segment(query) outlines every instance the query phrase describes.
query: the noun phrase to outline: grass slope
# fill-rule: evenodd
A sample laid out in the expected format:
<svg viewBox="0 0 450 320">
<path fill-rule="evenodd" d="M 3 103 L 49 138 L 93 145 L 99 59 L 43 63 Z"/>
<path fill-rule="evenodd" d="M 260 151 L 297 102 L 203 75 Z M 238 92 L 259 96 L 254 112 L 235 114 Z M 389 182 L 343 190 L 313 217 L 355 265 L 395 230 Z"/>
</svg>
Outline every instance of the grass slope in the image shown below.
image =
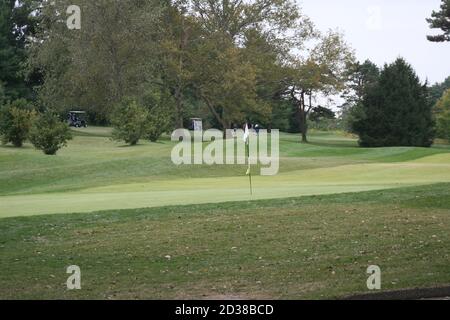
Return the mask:
<svg viewBox="0 0 450 320">
<path fill-rule="evenodd" d="M 234 298 L 333 298 L 366 291 L 366 268 L 374 263 L 382 268 L 383 290 L 444 285 L 450 283 L 449 262 L 450 224 L 450 184 L 433 185 L 382 191 L 247 202 L 240 202 L 104 212 L 99 213 L 7 218 L 0 220 L 0 298 L 69 299 L 93 299 Z M 65 289 L 66 267 L 74 263 L 82 268 L 82 291 L 69 291 Z"/>
<path fill-rule="evenodd" d="M 108 139 L 110 128 L 94 128 L 76 130 L 76 138 L 54 158 L 46 156 L 28 146 L 24 149 L 0 147 L 0 217 L 54 213 L 87 212 L 102 210 L 139 208 L 179 204 L 209 203 L 242 200 L 249 200 L 248 181 L 244 174 L 246 170 L 245 166 L 174 166 L 170 159 L 170 153 L 174 144 L 166 140 L 158 144 L 143 143 L 136 147 L 125 147 Z M 285 134 L 281 135 L 281 174 L 275 177 L 254 177 L 255 194 L 251 199 L 263 199 L 362 191 L 446 182 L 450 182 L 450 149 L 444 147 L 427 149 L 421 148 L 386 148 L 370 149 L 358 148 L 354 139 L 332 133 L 312 132 L 310 145 L 298 144 L 298 136 Z"/>
</svg>

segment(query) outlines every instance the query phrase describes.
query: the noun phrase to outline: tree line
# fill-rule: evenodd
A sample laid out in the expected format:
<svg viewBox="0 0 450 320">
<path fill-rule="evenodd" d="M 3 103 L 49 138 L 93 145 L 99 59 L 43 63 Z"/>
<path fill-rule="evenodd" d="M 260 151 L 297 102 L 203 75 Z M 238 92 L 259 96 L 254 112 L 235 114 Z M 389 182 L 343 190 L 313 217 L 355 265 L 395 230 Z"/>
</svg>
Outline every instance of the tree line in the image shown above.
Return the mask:
<svg viewBox="0 0 450 320">
<path fill-rule="evenodd" d="M 223 0 L 219 1 L 205 0 L 61 0 L 57 1 L 35 0 L 0 0 L 0 54 L 1 58 L 0 99 L 12 111 L 11 103 L 18 99 L 25 98 L 36 112 L 63 115 L 74 108 L 88 111 L 90 123 L 115 126 L 114 137 L 134 145 L 143 137 L 155 141 L 166 131 L 189 126 L 189 118 L 202 117 L 207 127 L 227 129 L 249 120 L 268 128 L 275 127 L 301 133 L 302 142 L 307 142 L 308 127 L 324 118 L 333 119 L 334 112 L 318 104 L 317 97 L 343 94 L 347 102 L 342 111 L 349 129 L 360 136 L 361 145 L 374 146 L 399 144 L 429 146 L 434 138 L 434 111 L 427 85 L 421 84 L 412 67 L 401 59 L 381 70 L 369 62 L 365 64 L 356 63 L 353 51 L 338 31 L 320 32 L 303 12 L 294 0 Z M 81 8 L 81 30 L 70 30 L 66 24 L 66 9 L 75 4 Z M 389 91 L 397 96 L 388 99 Z M 399 117 L 406 112 L 411 117 Z"/>
</svg>

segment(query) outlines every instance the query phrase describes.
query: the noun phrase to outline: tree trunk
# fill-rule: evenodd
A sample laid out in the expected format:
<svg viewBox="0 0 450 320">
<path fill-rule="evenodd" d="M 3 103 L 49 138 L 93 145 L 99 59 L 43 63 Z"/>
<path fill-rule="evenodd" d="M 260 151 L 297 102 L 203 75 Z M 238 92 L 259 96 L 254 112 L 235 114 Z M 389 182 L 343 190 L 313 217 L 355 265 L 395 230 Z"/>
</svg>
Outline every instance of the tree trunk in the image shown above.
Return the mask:
<svg viewBox="0 0 450 320">
<path fill-rule="evenodd" d="M 302 143 L 308 143 L 307 134 L 307 129 L 305 128 L 302 132 Z"/>
<path fill-rule="evenodd" d="M 175 91 L 176 104 L 177 112 L 177 123 L 179 129 L 184 128 L 184 123 L 183 112 L 184 107 L 183 80 L 182 76 L 184 68 L 183 53 L 185 50 L 188 40 L 189 36 L 185 27 L 184 12 L 181 16 L 181 31 L 179 47 L 180 52 L 178 57 L 179 71 L 180 72 L 177 78 L 177 83 Z"/>
<path fill-rule="evenodd" d="M 299 126 L 300 132 L 302 136 L 302 143 L 308 143 L 307 134 L 308 129 L 307 124 L 306 115 L 304 111 L 305 110 L 300 109 L 299 112 Z"/>
<path fill-rule="evenodd" d="M 222 118 L 223 119 L 218 119 L 221 124 L 223 132 L 223 138 L 225 139 L 230 138 L 227 135 L 227 129 L 230 129 L 231 127 L 231 123 L 226 120 Z"/>
<path fill-rule="evenodd" d="M 301 90 L 300 94 L 300 98 L 297 98 L 295 94 L 296 89 L 294 86 L 290 92 L 293 103 L 297 106 L 297 113 L 299 130 L 302 136 L 302 143 L 308 143 L 307 134 L 308 128 L 307 121 L 307 117 L 312 107 L 311 104 L 311 95 L 309 95 L 310 99 L 310 105 L 307 111 L 307 108 L 306 110 L 305 98 L 305 94 L 307 94 L 308 93 L 303 90 Z"/>
<path fill-rule="evenodd" d="M 183 93 L 181 92 L 181 88 L 178 86 L 177 86 L 175 95 L 176 103 L 177 114 L 176 117 L 177 127 L 178 129 L 182 129 L 184 128 L 183 109 Z"/>
<path fill-rule="evenodd" d="M 305 96 L 303 92 L 301 94 L 301 98 L 298 105 L 299 105 L 299 111 L 298 109 L 299 115 L 299 126 L 300 132 L 302 136 L 302 143 L 308 143 L 307 134 L 308 129 L 307 124 L 307 115 L 305 103 Z"/>
<path fill-rule="evenodd" d="M 231 120 L 230 123 L 228 123 L 224 116 L 224 112 L 223 110 L 221 115 L 214 107 L 210 101 L 207 97 L 201 94 L 202 99 L 203 99 L 210 110 L 211 112 L 219 123 L 221 124 L 223 131 L 223 136 L 225 140 L 226 138 L 226 128 L 227 130 L 230 126 L 231 128 Z"/>
</svg>

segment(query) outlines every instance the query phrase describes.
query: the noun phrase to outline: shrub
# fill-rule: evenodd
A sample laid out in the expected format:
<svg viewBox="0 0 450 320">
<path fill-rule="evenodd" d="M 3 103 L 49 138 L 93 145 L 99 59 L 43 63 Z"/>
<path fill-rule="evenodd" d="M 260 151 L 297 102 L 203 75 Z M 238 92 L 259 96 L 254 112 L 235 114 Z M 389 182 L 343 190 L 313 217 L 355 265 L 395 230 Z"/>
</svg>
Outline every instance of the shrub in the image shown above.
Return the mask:
<svg viewBox="0 0 450 320">
<path fill-rule="evenodd" d="M 16 100 L 3 106 L 0 110 L 0 132 L 2 144 L 12 143 L 16 147 L 22 147 L 24 141 L 28 138 L 29 132 L 36 114 L 29 102 L 23 99 Z"/>
<path fill-rule="evenodd" d="M 144 97 L 144 104 L 148 111 L 148 116 L 146 126 L 146 135 L 148 139 L 152 142 L 156 142 L 160 138 L 162 134 L 168 131 L 172 122 L 172 118 L 170 112 L 170 106 L 172 102 L 170 97 L 167 93 L 158 91 L 159 92 L 148 92 Z"/>
<path fill-rule="evenodd" d="M 147 126 L 147 136 L 151 142 L 156 142 L 160 138 L 163 133 L 167 131 L 170 123 L 170 117 L 167 116 L 167 112 L 159 106 L 157 106 L 150 111 Z"/>
<path fill-rule="evenodd" d="M 124 141 L 128 144 L 132 145 L 136 145 L 146 132 L 149 113 L 146 108 L 139 104 L 134 100 L 126 100 L 115 108 L 111 117 L 111 123 L 114 129 L 112 135 L 113 139 L 117 141 Z"/>
<path fill-rule="evenodd" d="M 67 145 L 67 141 L 72 139 L 72 137 L 69 126 L 65 123 L 60 121 L 59 116 L 55 113 L 51 111 L 46 111 L 37 117 L 30 131 L 30 140 L 36 148 L 43 151 L 47 155 L 55 155 L 59 149 Z"/>
</svg>

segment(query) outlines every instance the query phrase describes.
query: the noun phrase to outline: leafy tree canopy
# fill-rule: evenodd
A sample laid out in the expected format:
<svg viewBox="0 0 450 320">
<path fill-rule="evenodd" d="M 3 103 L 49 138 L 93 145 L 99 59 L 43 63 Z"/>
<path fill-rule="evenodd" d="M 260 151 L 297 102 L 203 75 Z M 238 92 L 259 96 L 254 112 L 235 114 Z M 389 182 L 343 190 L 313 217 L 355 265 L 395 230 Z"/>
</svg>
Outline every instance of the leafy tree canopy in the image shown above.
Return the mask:
<svg viewBox="0 0 450 320">
<path fill-rule="evenodd" d="M 436 114 L 437 124 L 437 133 L 438 137 L 449 140 L 450 142 L 450 89 L 448 89 L 443 95 L 441 99 L 437 102 L 435 110 Z"/>
<path fill-rule="evenodd" d="M 33 10 L 34 1 L 29 0 L 0 0 L 0 82 L 1 92 L 3 90 L 4 99 L 13 100 L 21 98 L 32 98 L 32 84 L 25 79 L 23 65 L 26 60 L 26 56 L 25 45 L 28 37 L 33 34 L 36 24 L 36 18 L 30 14 Z"/>
<path fill-rule="evenodd" d="M 450 89 L 450 76 L 449 76 L 441 83 L 437 83 L 430 87 L 429 92 L 430 102 L 433 106 L 439 100 L 447 89 Z"/>
</svg>

